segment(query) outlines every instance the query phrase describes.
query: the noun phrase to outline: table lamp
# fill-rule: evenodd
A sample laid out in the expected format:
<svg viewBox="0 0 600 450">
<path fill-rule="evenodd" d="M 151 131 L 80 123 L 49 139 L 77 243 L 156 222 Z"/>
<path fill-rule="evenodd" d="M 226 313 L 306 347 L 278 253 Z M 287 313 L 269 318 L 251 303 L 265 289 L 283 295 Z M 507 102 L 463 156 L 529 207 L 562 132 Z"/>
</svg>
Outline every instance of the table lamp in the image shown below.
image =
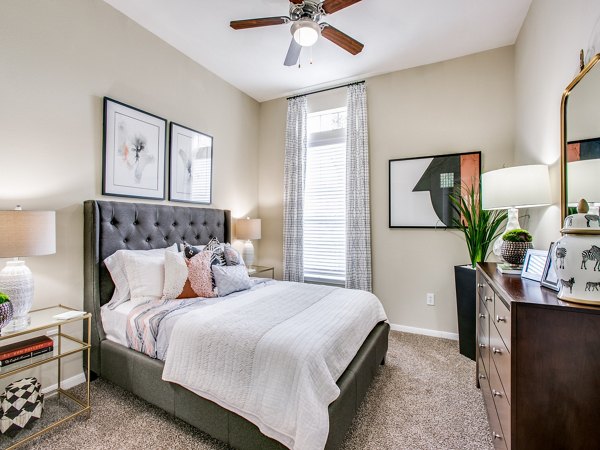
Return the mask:
<svg viewBox="0 0 600 450">
<path fill-rule="evenodd" d="M 547 205 L 551 204 L 551 196 L 549 172 L 547 165 L 526 165 L 495 170 L 482 174 L 482 208 L 487 210 L 500 209 L 508 209 L 508 218 L 505 232 L 520 228 L 518 217 L 518 208 L 527 208 Z M 502 235 L 494 242 L 493 251 L 496 256 L 501 257 Z"/>
<path fill-rule="evenodd" d="M 13 306 L 13 320 L 1 331 L 16 331 L 25 328 L 29 325 L 29 314 L 33 301 L 34 284 L 32 272 L 19 257 L 54 254 L 56 248 L 55 211 L 23 211 L 18 205 L 15 210 L 5 211 L 0 211 L 0 258 L 12 258 L 0 272 L 0 291 L 8 296 Z"/>
<path fill-rule="evenodd" d="M 589 204 L 591 208 L 596 208 L 596 214 L 598 205 L 600 202 L 600 189 L 597 178 L 600 173 L 600 159 L 591 159 L 587 160 L 580 160 L 567 163 L 567 202 L 569 206 L 576 206 L 581 199 L 585 199 Z M 590 214 L 593 212 L 590 208 Z"/>
<path fill-rule="evenodd" d="M 236 237 L 242 240 L 246 240 L 246 242 L 243 249 L 242 256 L 248 268 L 254 264 L 254 248 L 251 240 L 261 238 L 261 219 L 251 219 L 248 217 L 245 219 L 238 219 L 236 222 Z"/>
</svg>

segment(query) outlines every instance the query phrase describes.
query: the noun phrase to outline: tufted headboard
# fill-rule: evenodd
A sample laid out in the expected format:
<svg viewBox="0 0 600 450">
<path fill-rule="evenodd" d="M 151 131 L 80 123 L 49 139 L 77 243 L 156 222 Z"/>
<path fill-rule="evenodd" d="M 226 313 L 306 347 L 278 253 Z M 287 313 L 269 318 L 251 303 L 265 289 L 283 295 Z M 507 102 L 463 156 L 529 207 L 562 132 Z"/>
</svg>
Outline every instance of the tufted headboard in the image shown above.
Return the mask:
<svg viewBox="0 0 600 450">
<path fill-rule="evenodd" d="M 100 315 L 100 307 L 111 299 L 114 289 L 114 285 L 108 271 L 103 263 L 104 259 L 120 249 L 142 250 L 167 247 L 184 241 L 196 245 L 205 244 L 214 236 L 222 242 L 231 242 L 231 215 L 229 210 L 149 204 L 88 200 L 84 202 L 84 309 L 93 314 L 92 325 L 92 353 L 91 370 L 98 373 L 100 361 L 99 344 L 105 337 Z"/>
</svg>

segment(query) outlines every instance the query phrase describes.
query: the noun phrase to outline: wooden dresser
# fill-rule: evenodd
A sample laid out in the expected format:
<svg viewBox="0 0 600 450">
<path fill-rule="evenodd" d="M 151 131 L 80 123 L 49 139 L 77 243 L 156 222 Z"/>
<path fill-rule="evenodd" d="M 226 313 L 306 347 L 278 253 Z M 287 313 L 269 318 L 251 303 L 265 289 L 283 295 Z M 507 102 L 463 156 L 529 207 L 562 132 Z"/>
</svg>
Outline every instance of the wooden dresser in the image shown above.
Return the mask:
<svg viewBox="0 0 600 450">
<path fill-rule="evenodd" d="M 496 269 L 496 263 L 480 263 L 477 270 L 477 384 L 481 389 L 486 407 L 495 448 L 516 450 L 553 449 L 600 449 L 600 307 L 571 304 L 558 299 L 555 292 L 541 287 L 539 283 L 511 275 L 501 275 Z"/>
</svg>

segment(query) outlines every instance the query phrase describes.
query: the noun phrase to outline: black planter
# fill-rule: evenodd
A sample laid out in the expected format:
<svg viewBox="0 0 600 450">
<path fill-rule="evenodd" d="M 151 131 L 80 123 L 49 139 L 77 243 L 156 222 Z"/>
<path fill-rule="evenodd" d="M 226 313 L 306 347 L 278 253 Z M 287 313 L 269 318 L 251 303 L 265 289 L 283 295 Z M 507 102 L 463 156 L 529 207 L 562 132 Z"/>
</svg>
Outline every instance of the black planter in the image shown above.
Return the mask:
<svg viewBox="0 0 600 450">
<path fill-rule="evenodd" d="M 455 266 L 455 279 L 457 307 L 460 353 L 475 361 L 476 351 L 476 270 L 469 266 Z"/>
</svg>

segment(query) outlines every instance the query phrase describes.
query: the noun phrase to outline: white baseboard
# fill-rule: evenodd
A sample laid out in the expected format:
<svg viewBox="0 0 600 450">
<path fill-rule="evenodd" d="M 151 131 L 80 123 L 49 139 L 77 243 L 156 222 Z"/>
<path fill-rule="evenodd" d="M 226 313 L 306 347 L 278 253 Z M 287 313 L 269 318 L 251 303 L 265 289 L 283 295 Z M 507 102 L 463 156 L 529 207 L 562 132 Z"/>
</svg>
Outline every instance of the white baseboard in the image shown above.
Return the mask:
<svg viewBox="0 0 600 450">
<path fill-rule="evenodd" d="M 412 327 L 389 323 L 392 330 L 404 332 L 413 334 L 417 334 L 435 337 L 453 340 L 458 340 L 459 338 L 457 333 L 453 333 L 440 331 L 421 328 Z"/>
<path fill-rule="evenodd" d="M 82 372 L 74 376 L 64 380 L 61 383 L 61 388 L 65 389 L 69 389 L 86 382 L 86 378 L 84 372 Z M 42 389 L 42 393 L 46 394 L 49 392 L 54 391 L 58 388 L 58 384 L 53 384 Z"/>
</svg>

